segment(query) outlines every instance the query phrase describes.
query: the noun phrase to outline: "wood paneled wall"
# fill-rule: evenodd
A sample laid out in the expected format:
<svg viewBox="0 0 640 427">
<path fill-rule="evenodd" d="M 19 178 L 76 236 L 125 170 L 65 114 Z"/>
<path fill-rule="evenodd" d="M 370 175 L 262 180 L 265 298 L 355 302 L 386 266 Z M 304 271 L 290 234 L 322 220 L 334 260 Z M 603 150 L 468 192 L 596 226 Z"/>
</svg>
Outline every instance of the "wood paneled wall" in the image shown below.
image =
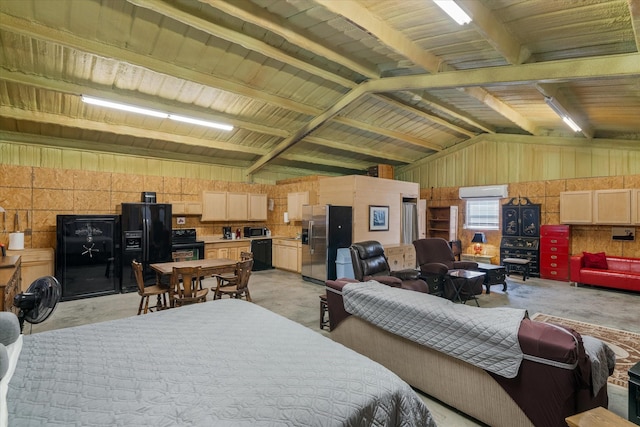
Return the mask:
<svg viewBox="0 0 640 427">
<path fill-rule="evenodd" d="M 509 136 L 484 134 L 411 165 L 396 169 L 395 179 L 406 181 L 418 182 L 421 188 L 430 188 L 470 186 L 609 176 L 618 176 L 640 174 L 640 145 L 639 141 L 613 140 L 589 140 L 582 138 L 569 138 L 522 136 Z"/>
</svg>

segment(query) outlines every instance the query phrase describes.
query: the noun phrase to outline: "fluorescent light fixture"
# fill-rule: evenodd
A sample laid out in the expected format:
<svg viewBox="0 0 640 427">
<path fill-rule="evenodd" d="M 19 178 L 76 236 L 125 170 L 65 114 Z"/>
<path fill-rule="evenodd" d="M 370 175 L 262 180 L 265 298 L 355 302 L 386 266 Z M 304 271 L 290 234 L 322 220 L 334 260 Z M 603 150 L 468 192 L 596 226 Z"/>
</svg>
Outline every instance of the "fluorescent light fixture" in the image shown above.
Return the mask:
<svg viewBox="0 0 640 427">
<path fill-rule="evenodd" d="M 181 122 L 203 126 L 229 131 L 233 130 L 233 126 L 209 121 L 178 115 L 168 113 L 144 108 L 131 105 L 114 102 L 83 95 L 81 97 L 82 101 L 89 104 L 140 114 L 166 119 L 167 118 Z"/>
<path fill-rule="evenodd" d="M 452 0 L 433 0 L 435 4 L 436 4 L 460 25 L 469 24 L 472 20 L 470 16 L 463 10 Z"/>
<path fill-rule="evenodd" d="M 575 132 L 580 132 L 582 130 L 570 116 L 567 111 L 558 104 L 553 97 L 545 97 L 545 101 L 550 108 L 554 110 L 571 129 Z"/>
<path fill-rule="evenodd" d="M 233 126 L 197 119 L 173 114 L 169 114 L 169 119 L 182 122 L 203 126 L 229 131 L 233 130 Z"/>
<path fill-rule="evenodd" d="M 101 106 L 139 114 L 141 114 L 161 118 L 168 118 L 170 114 L 162 112 L 134 106 L 126 104 L 123 104 L 82 95 L 82 101 L 89 104 Z"/>
</svg>

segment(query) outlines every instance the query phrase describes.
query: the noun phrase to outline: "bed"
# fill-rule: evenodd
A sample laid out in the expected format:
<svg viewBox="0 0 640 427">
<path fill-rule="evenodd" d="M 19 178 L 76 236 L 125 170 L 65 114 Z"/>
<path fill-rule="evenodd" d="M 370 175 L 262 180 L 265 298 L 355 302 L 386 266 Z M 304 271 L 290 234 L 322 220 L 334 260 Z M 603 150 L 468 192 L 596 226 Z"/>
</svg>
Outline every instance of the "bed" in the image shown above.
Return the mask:
<svg viewBox="0 0 640 427">
<path fill-rule="evenodd" d="M 22 336 L 22 348 L 8 386 L 7 402 L 9 426 L 61 425 L 68 426 L 209 426 L 213 425 L 254 426 L 276 425 L 305 426 L 436 426 L 428 409 L 408 384 L 379 364 L 305 327 L 251 303 L 233 299 L 225 299 L 129 318 Z"/>
</svg>

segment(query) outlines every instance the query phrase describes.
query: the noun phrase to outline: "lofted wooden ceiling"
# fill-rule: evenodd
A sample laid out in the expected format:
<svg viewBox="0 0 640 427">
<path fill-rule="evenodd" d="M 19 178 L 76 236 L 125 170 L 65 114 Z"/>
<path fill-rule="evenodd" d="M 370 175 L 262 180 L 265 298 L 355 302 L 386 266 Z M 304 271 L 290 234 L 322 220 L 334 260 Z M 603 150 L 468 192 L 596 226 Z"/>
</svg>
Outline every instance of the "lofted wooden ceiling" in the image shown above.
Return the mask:
<svg viewBox="0 0 640 427">
<path fill-rule="evenodd" d="M 248 177 L 266 171 L 297 175 L 361 173 L 374 164 L 408 165 L 484 133 L 573 137 L 588 143 L 600 139 L 640 140 L 640 0 L 457 0 L 474 20 L 460 27 L 430 0 L 0 0 L 0 136 L 5 140 L 243 167 Z M 230 132 L 88 105 L 81 101 L 82 94 L 133 105 L 234 125 Z M 551 96 L 581 125 L 582 132 L 573 133 L 544 100 Z"/>
</svg>

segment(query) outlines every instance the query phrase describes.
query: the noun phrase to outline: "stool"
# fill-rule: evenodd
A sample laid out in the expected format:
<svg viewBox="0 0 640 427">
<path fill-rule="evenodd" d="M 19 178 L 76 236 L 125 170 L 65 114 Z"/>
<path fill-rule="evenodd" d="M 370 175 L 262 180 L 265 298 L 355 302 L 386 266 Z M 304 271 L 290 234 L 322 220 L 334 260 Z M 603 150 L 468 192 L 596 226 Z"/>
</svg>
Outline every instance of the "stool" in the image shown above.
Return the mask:
<svg viewBox="0 0 640 427">
<path fill-rule="evenodd" d="M 521 271 L 523 277 L 523 281 L 530 277 L 530 273 L 529 268 L 530 260 L 526 259 L 518 258 L 505 258 L 502 262 L 506 270 L 507 277 L 513 271 Z"/>
<path fill-rule="evenodd" d="M 320 329 L 324 329 L 326 326 L 330 331 L 330 326 L 329 322 L 328 311 L 327 298 L 326 294 L 319 296 L 320 300 Z M 325 318 L 325 313 L 327 316 L 326 320 Z"/>
</svg>

